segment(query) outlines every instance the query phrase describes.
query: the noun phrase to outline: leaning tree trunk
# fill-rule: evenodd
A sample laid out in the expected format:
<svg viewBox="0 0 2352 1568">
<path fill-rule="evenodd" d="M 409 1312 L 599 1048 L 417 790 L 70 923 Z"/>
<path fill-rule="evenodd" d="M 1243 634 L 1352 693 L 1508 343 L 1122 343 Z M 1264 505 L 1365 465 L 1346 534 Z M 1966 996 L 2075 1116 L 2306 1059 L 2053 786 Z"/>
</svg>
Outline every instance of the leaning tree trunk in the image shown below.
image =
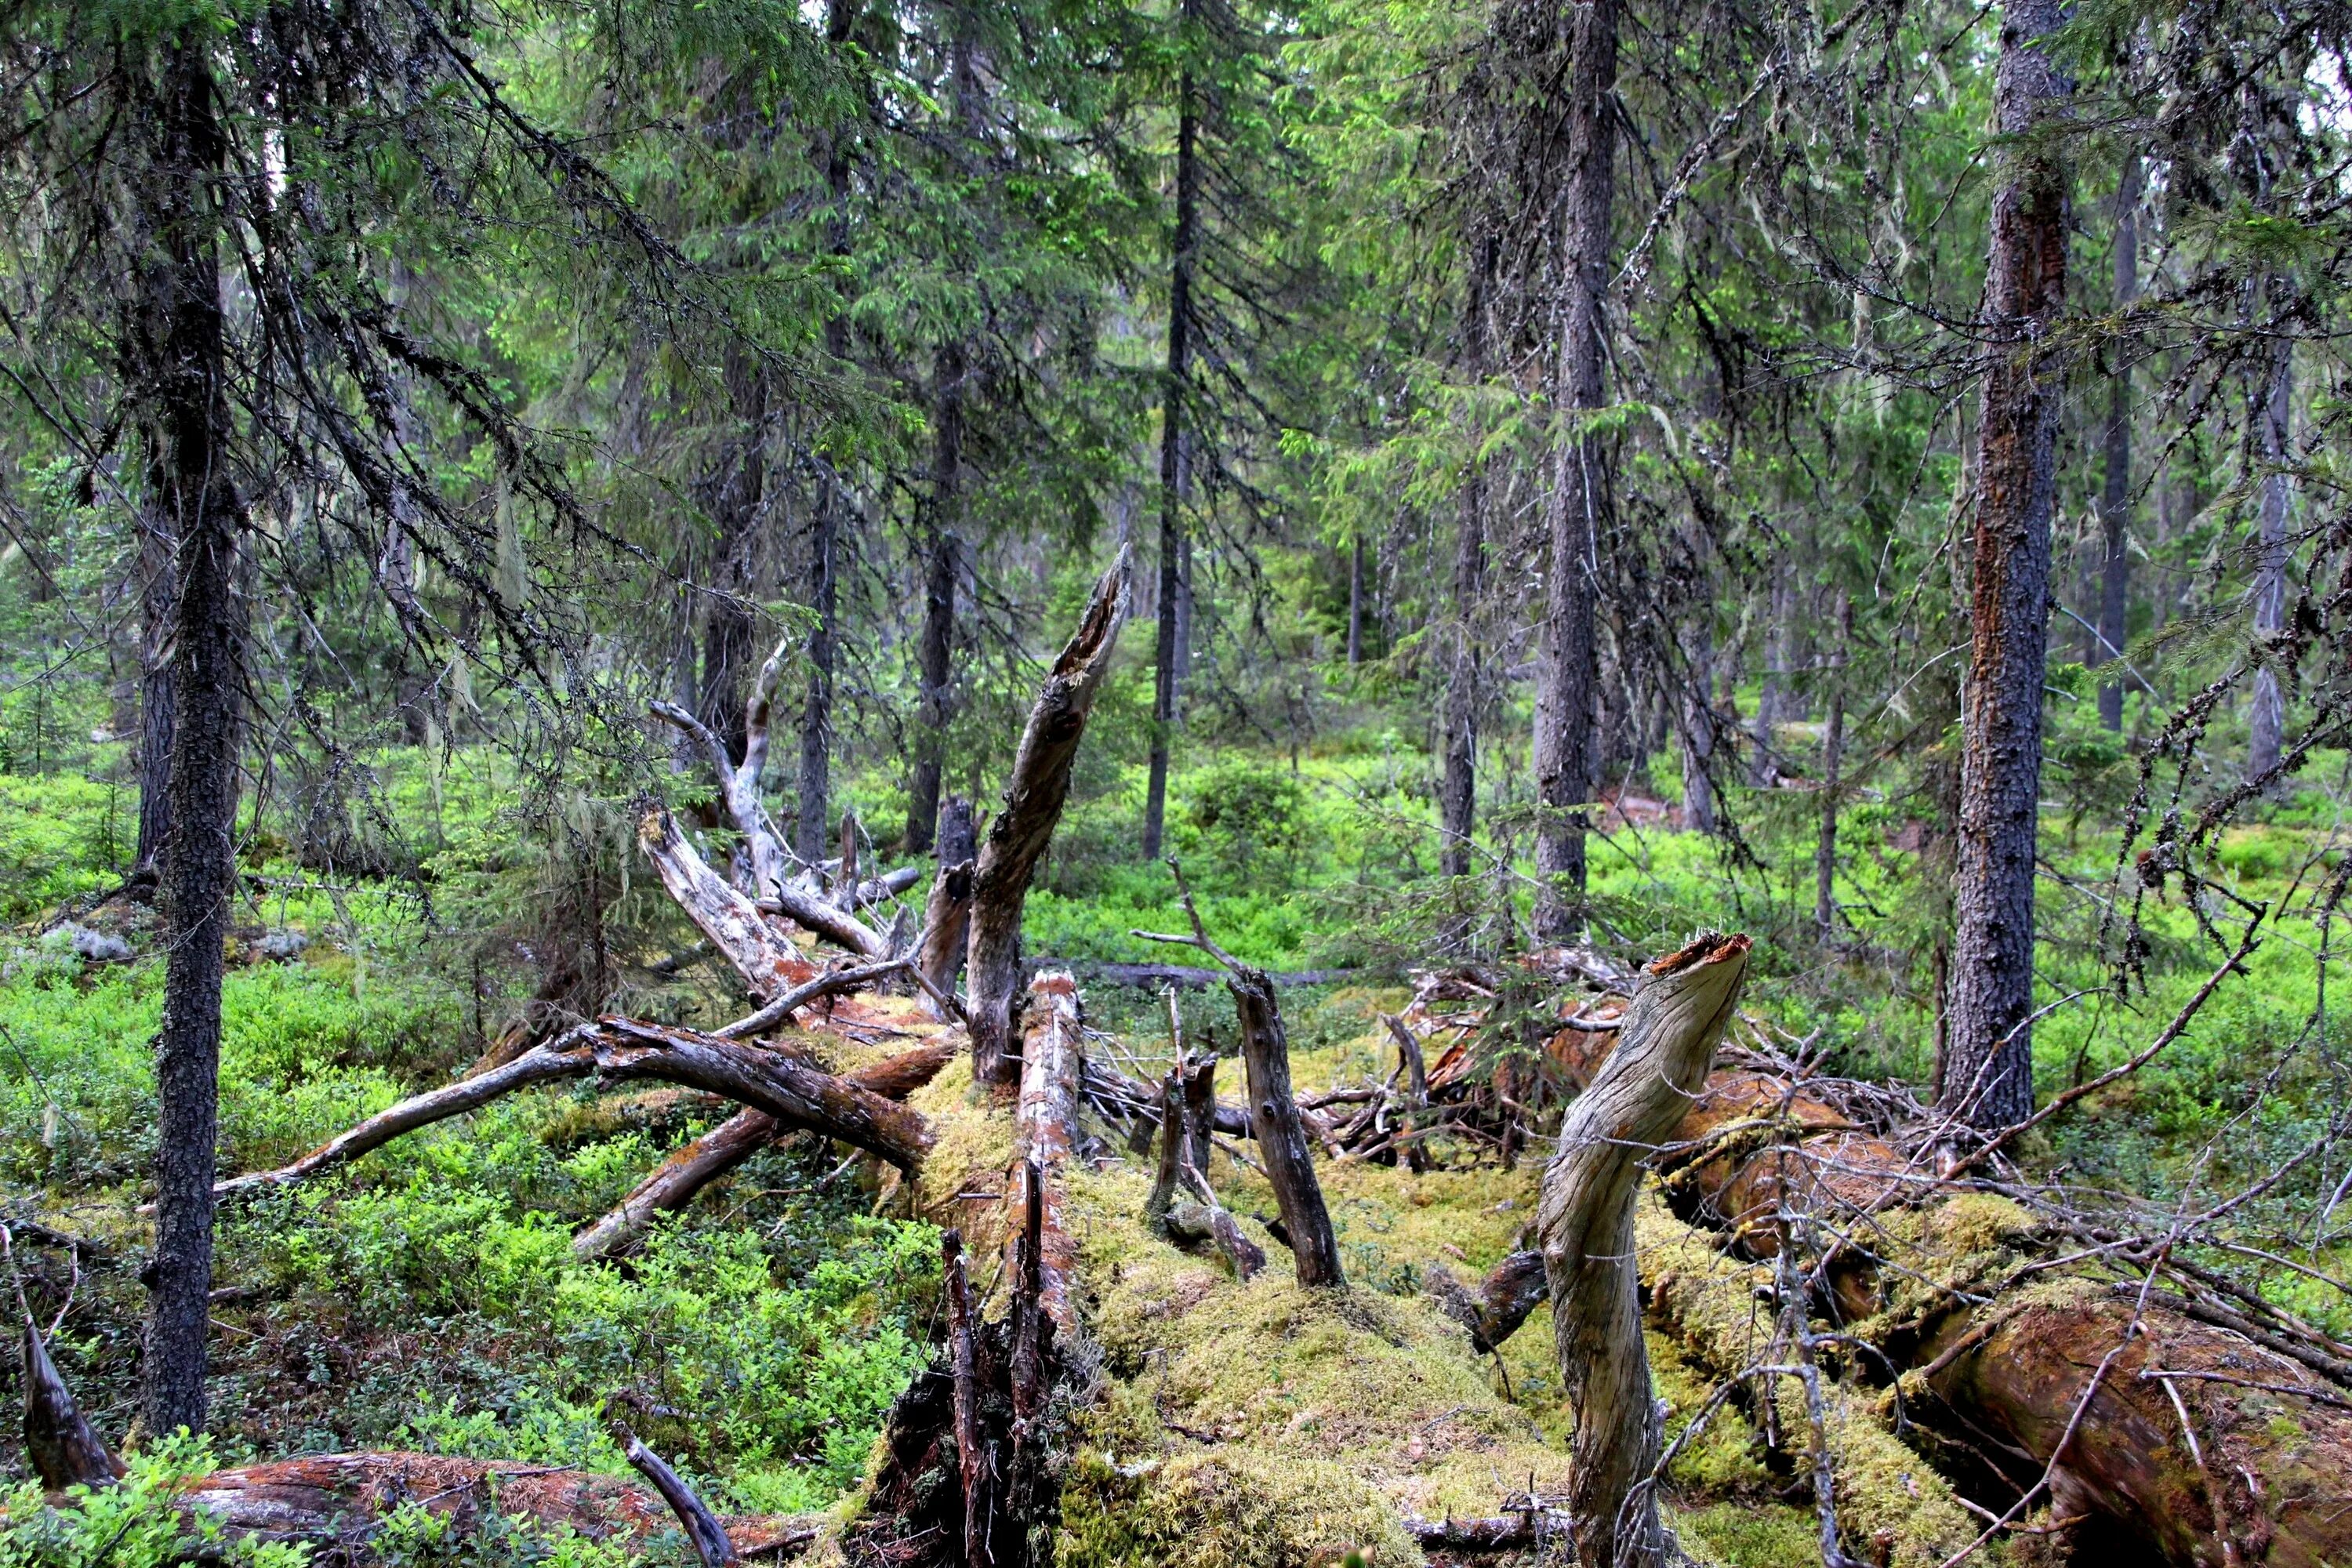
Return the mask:
<svg viewBox="0 0 2352 1568">
<path fill-rule="evenodd" d="M 2100 512 L 2104 547 L 2096 635 L 2088 662 L 2094 668 L 2119 659 L 2126 639 L 2130 567 L 2128 542 L 2131 483 L 2132 378 L 2128 361 L 2120 353 L 2110 382 L 2110 403 L 2105 435 L 2105 469 Z M 2115 307 L 2119 312 L 2128 308 L 2137 297 L 2137 217 L 2142 167 L 2138 156 L 2126 160 L 2123 182 L 2116 197 L 2114 268 Z M 2124 687 L 2119 678 L 2102 682 L 2097 698 L 2101 724 L 2111 732 L 2121 731 Z"/>
<path fill-rule="evenodd" d="M 1342 1287 L 1345 1283 L 1336 1237 L 1313 1165 L 1311 1151 L 1291 1086 L 1286 1032 L 1272 982 L 1263 971 L 1234 964 L 1226 981 L 1235 1001 L 1247 1080 L 1251 1125 L 1294 1255 L 1298 1283 L 1310 1287 Z"/>
<path fill-rule="evenodd" d="M 1155 687 L 1141 848 L 1146 860 L 1157 860 L 1161 851 L 1171 749 L 1179 702 L 1179 668 L 1184 650 L 1181 631 L 1185 545 L 1183 510 L 1187 479 L 1184 421 L 1187 413 L 1193 282 L 1199 243 L 1200 161 L 1194 82 L 1188 71 L 1180 79 L 1175 226 L 1171 265 L 1171 292 L 1160 462 L 1160 521 L 1156 592 Z M 1188 19 L 1193 8 L 1188 0 L 1183 8 Z"/>
<path fill-rule="evenodd" d="M 1547 941 L 1569 938 L 1580 927 L 1586 872 L 1584 805 L 1594 788 L 1598 681 L 1596 634 L 1600 531 L 1610 503 L 1609 458 L 1599 439 L 1580 426 L 1584 416 L 1603 406 L 1605 360 L 1603 311 L 1609 281 L 1615 132 L 1619 0 L 1592 0 L 1570 8 L 1566 108 L 1569 170 L 1563 249 L 1566 290 L 1554 388 L 1555 413 L 1567 427 L 1559 433 L 1546 513 L 1549 547 L 1546 612 L 1534 735 L 1539 818 L 1535 851 L 1539 879 L 1535 926 Z"/>
<path fill-rule="evenodd" d="M 1663 1427 L 1649 1373 L 1634 1256 L 1634 1212 L 1643 1159 L 1673 1131 L 1711 1068 L 1714 1051 L 1736 1005 L 1746 967 L 1748 938 L 1709 934 L 1652 963 L 1620 1026 L 1619 1043 L 1564 1121 L 1558 1152 L 1544 1179 L 1538 1223 L 1554 1311 L 1558 1358 L 1564 1391 L 1577 1412 L 1570 1503 L 1578 1561 L 1593 1568 L 1651 1568 L 1668 1560 L 1652 1479 L 1662 1448 Z"/>
<path fill-rule="evenodd" d="M 2067 175 L 2053 145 L 2040 134 L 2063 110 L 2072 89 L 2046 54 L 2043 40 L 2064 18 L 2057 0 L 2011 0 L 2005 9 L 1995 93 L 1997 132 L 2011 142 L 2007 176 L 1995 196 L 1985 315 L 1990 343 L 1981 398 L 1971 609 L 1971 664 L 1964 692 L 1962 769 L 1955 881 L 1956 926 L 1943 1100 L 1957 1118 L 1982 1129 L 2013 1124 L 2031 1113 L 2032 1102 L 2032 1013 L 2035 922 L 2033 903 L 2056 441 L 2063 381 L 2042 346 L 2063 301 L 2069 221 Z"/>
<path fill-rule="evenodd" d="M 967 958 L 967 1022 L 974 1054 L 974 1080 L 986 1084 L 1011 1081 L 1019 1064 L 1010 1049 L 1013 999 L 1020 982 L 1021 921 L 1031 879 L 1057 825 L 1067 795 L 1072 768 L 1094 700 L 1108 670 L 1128 605 L 1129 555 L 1124 548 L 1097 584 L 1078 628 L 1055 662 L 1034 706 L 1017 750 L 1003 805 L 991 823 L 973 871 Z"/>
<path fill-rule="evenodd" d="M 148 401 L 152 477 L 178 544 L 172 681 L 178 705 L 169 781 L 170 822 L 163 889 L 170 939 L 157 1065 L 157 1214 L 144 1368 L 144 1421 L 151 1434 L 204 1428 L 224 952 L 235 867 L 233 837 L 244 686 L 245 610 L 236 585 L 244 505 L 231 479 L 226 326 L 221 300 L 216 193 L 223 151 L 208 47 L 192 34 L 165 50 L 158 123 L 162 154 L 157 237 L 163 254 L 151 273 L 158 358 L 137 394 Z"/>
</svg>

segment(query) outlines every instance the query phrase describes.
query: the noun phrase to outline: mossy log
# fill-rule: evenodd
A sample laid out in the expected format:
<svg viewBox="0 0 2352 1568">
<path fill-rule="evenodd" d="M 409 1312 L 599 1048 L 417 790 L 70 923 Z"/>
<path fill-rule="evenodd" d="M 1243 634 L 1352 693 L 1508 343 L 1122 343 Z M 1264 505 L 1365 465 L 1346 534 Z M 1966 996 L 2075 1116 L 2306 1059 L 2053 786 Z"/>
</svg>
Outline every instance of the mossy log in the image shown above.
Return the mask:
<svg viewBox="0 0 2352 1568">
<path fill-rule="evenodd" d="M 1022 920 L 1031 879 L 1062 816 L 1076 752 L 1097 693 L 1108 669 L 1129 603 L 1129 552 L 1123 548 L 1095 587 L 1078 627 L 1055 661 L 1033 707 L 1016 751 L 1002 806 L 989 826 L 973 873 L 967 952 L 967 1008 L 977 1079 L 985 1084 L 1012 1080 L 1013 1003 L 1021 983 L 1020 946 Z"/>
<path fill-rule="evenodd" d="M 1634 1255 L 1634 1207 L 1644 1159 L 1680 1121 L 1691 1096 L 1704 1080 L 1745 978 L 1748 939 L 1710 933 L 1652 963 L 1623 1022 L 1620 1043 L 1566 1118 L 1543 1185 L 1538 1228 L 1552 1301 L 1558 1363 L 1565 1394 L 1578 1412 L 1569 1505 L 1579 1561 L 1597 1568 L 1653 1568 L 1669 1558 L 1650 1478 L 1657 1467 L 1664 1439 L 1643 1339 Z"/>
</svg>

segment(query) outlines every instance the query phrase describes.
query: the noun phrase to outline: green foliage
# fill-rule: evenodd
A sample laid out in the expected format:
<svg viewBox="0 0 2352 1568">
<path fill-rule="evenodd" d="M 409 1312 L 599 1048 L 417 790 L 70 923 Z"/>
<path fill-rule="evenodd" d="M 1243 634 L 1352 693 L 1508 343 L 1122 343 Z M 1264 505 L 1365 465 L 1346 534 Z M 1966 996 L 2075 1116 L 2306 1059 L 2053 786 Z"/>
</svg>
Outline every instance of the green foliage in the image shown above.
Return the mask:
<svg viewBox="0 0 2352 1568">
<path fill-rule="evenodd" d="M 310 1559 L 309 1546 L 226 1538 L 216 1519 L 202 1512 L 184 1514 L 177 1505 L 177 1492 L 186 1480 L 217 1468 L 209 1444 L 181 1433 L 127 1456 L 128 1474 L 112 1487 L 95 1489 L 79 1485 L 68 1489 L 61 1504 L 48 1501 L 37 1481 L 17 1484 L 0 1495 L 0 1568 L 167 1568 L 194 1560 L 221 1563 L 228 1568 L 303 1568 Z M 593 1568 L 583 1562 L 565 1568 Z"/>
</svg>

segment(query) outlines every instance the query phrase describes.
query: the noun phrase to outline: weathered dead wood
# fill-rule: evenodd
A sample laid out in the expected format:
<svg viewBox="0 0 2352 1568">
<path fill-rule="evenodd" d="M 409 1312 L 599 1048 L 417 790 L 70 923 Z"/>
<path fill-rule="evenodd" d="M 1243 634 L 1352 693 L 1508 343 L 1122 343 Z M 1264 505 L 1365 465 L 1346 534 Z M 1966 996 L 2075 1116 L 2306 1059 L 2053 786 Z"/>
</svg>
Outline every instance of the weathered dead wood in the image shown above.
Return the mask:
<svg viewBox="0 0 2352 1568">
<path fill-rule="evenodd" d="M 884 957 L 888 945 L 882 936 L 838 907 L 811 896 L 787 882 L 779 885 L 772 893 L 756 900 L 756 908 L 763 913 L 778 913 L 814 933 L 854 953 L 868 957 Z"/>
<path fill-rule="evenodd" d="M 742 1019 L 726 1025 L 714 1033 L 720 1038 L 749 1039 L 786 1020 L 801 1008 L 826 996 L 856 994 L 911 967 L 912 960 L 893 959 L 872 964 L 826 972 L 782 994 Z"/>
<path fill-rule="evenodd" d="M 330 1545 L 361 1542 L 383 1516 L 405 1504 L 417 1504 L 449 1521 L 450 1539 L 462 1539 L 492 1512 L 577 1530 L 596 1539 L 621 1536 L 641 1542 L 668 1527 L 675 1516 L 658 1494 L 643 1486 L 564 1466 L 541 1466 L 403 1452 L 360 1452 L 327 1455 L 236 1468 L 201 1478 L 180 1495 L 183 1508 L 205 1510 L 234 1536 Z M 797 1552 L 814 1540 L 818 1531 L 808 1520 L 746 1515 L 724 1521 L 725 1532 L 739 1556 L 772 1558 Z"/>
<path fill-rule="evenodd" d="M 1239 1016 L 1252 1130 L 1293 1251 L 1299 1282 L 1304 1286 L 1339 1288 L 1345 1284 L 1337 1241 L 1291 1085 L 1286 1035 L 1273 985 L 1262 971 L 1234 963 L 1226 980 Z"/>
<path fill-rule="evenodd" d="M 1469 1331 L 1474 1348 L 1481 1353 L 1489 1353 L 1514 1334 L 1538 1303 L 1546 1299 L 1549 1286 L 1543 1253 L 1529 1247 L 1509 1254 L 1474 1286 L 1465 1286 L 1435 1264 L 1428 1269 L 1429 1293 L 1438 1305 Z"/>
<path fill-rule="evenodd" d="M 535 1085 L 587 1075 L 595 1069 L 594 1057 L 573 1032 L 546 1045 L 536 1047 L 505 1066 L 411 1098 L 368 1118 L 284 1167 L 229 1178 L 215 1184 L 215 1199 L 258 1188 L 288 1185 L 346 1163 L 408 1132 L 469 1111 L 495 1099 Z"/>
<path fill-rule="evenodd" d="M 1538 1226 L 1553 1306 L 1557 1356 L 1565 1394 L 1578 1411 L 1569 1502 L 1579 1561 L 1597 1568 L 1653 1568 L 1668 1559 L 1654 1492 L 1640 1484 L 1656 1467 L 1664 1438 L 1643 1337 L 1633 1220 L 1643 1160 L 1680 1121 L 1689 1099 L 1705 1080 L 1745 976 L 1748 939 L 1709 933 L 1651 964 L 1622 1024 L 1620 1042 L 1590 1087 L 1570 1107 L 1543 1184 Z"/>
<path fill-rule="evenodd" d="M 126 1472 L 123 1464 L 105 1445 L 82 1414 L 50 1358 L 37 1324 L 26 1322 L 23 1344 L 24 1435 L 31 1466 L 46 1489 L 54 1491 L 77 1484 L 95 1488 L 109 1486 Z"/>
<path fill-rule="evenodd" d="M 574 1255 L 583 1258 L 614 1257 L 632 1247 L 658 1214 L 681 1210 L 707 1186 L 729 1173 L 792 1131 L 765 1111 L 747 1109 L 670 1154 L 614 1208 L 575 1235 L 572 1245 Z M 845 1074 L 846 1081 L 891 1100 L 899 1101 L 938 1075 L 957 1049 L 952 1044 L 934 1042 Z"/>
<path fill-rule="evenodd" d="M 671 897 L 735 968 L 754 997 L 762 1000 L 815 977 L 820 967 L 766 921 L 754 902 L 712 869 L 681 832 L 669 810 L 657 805 L 647 807 L 639 818 L 639 842 Z"/>
<path fill-rule="evenodd" d="M 769 1114 L 784 1125 L 839 1139 L 908 1170 L 918 1168 L 932 1137 L 920 1115 L 850 1079 L 835 1078 L 788 1055 L 682 1028 L 610 1016 L 574 1031 L 496 1071 L 415 1096 L 368 1119 L 290 1164 L 277 1170 L 244 1174 L 216 1184 L 215 1196 L 292 1184 L 352 1160 L 409 1131 L 469 1111 L 503 1094 L 541 1083 L 595 1073 L 614 1079 L 651 1078 L 708 1091 Z"/>
<path fill-rule="evenodd" d="M 950 1227 L 941 1240 L 949 1316 L 950 1373 L 953 1383 L 953 1424 L 963 1496 L 963 1545 L 966 1568 L 989 1568 L 989 1526 L 992 1518 L 988 1503 L 989 1467 L 982 1429 L 981 1405 L 982 1383 L 976 1315 L 960 1231 Z"/>
<path fill-rule="evenodd" d="M 1217 1058 L 1204 1054 L 1186 1069 L 1183 1084 L 1188 1143 L 1186 1159 L 1193 1167 L 1205 1173 L 1210 1167 L 1212 1131 L 1223 1131 L 1231 1136 L 1246 1136 L 1250 1131 L 1247 1114 L 1244 1108 L 1222 1106 L 1215 1098 L 1214 1088 Z"/>
<path fill-rule="evenodd" d="M 1400 1054 L 1400 1068 L 1404 1079 L 1404 1107 L 1396 1139 L 1404 1151 L 1409 1168 L 1417 1174 L 1426 1170 L 1430 1159 L 1420 1133 L 1427 1108 L 1429 1084 L 1425 1061 L 1418 1037 L 1396 1015 L 1382 1015 L 1383 1021 L 1396 1039 Z"/>
<path fill-rule="evenodd" d="M 1182 989 L 1206 989 L 1223 979 L 1223 972 L 1217 968 L 1171 964 L 1123 963 L 1034 955 L 1026 961 L 1033 968 L 1067 969 L 1087 982 L 1146 988 L 1174 986 Z M 1368 971 L 1353 967 L 1273 973 L 1271 977 L 1278 986 L 1287 988 L 1330 984 L 1360 976 Z"/>
<path fill-rule="evenodd" d="M 989 826 L 974 871 L 967 955 L 967 1005 L 977 1082 L 1007 1082 L 1013 1075 L 1008 1057 L 1013 1029 L 1013 1003 L 1021 982 L 1020 946 L 1022 919 L 1030 881 L 1063 813 L 1074 761 L 1094 700 L 1109 666 L 1129 603 L 1129 552 L 1124 548 L 1097 584 L 1078 628 L 1055 661 L 1030 714 L 1016 752 L 1003 805 Z"/>
<path fill-rule="evenodd" d="M 926 982 L 927 1002 L 934 1016 L 945 1021 L 948 1009 L 936 998 L 951 994 L 961 970 L 968 941 L 974 868 L 972 860 L 967 859 L 953 863 L 941 861 L 927 901 L 922 935 L 916 960 L 917 970 Z"/>
<path fill-rule="evenodd" d="M 1401 1522 L 1424 1551 L 1463 1553 L 1487 1553 L 1527 1551 L 1539 1544 L 1538 1527 L 1548 1520 L 1564 1535 L 1566 1525 L 1544 1510 L 1533 1509 L 1522 1513 L 1429 1520 L 1407 1514 Z"/>
<path fill-rule="evenodd" d="M 1036 1272 L 1038 1308 L 1066 1339 L 1077 1329 L 1070 1295 L 1070 1275 L 1078 1256 L 1076 1243 L 1066 1228 L 1064 1168 L 1076 1142 L 1083 1038 L 1076 981 L 1066 974 L 1047 973 L 1032 981 L 1024 1030 L 1020 1097 L 1016 1110 L 1013 1179 L 1007 1191 L 1008 1216 L 1029 1216 L 1039 1231 L 1032 1258 L 1008 1255 L 1008 1279 L 1023 1280 L 1024 1265 Z M 1023 1225 L 1008 1225 L 1008 1245 L 1025 1244 Z"/>
<path fill-rule="evenodd" d="M 922 879 L 922 869 L 919 865 L 895 868 L 877 877 L 860 881 L 856 888 L 852 911 L 878 904 L 905 892 Z"/>
<path fill-rule="evenodd" d="M 1232 1266 L 1238 1279 L 1245 1283 L 1265 1267 L 1266 1256 L 1246 1235 L 1232 1214 L 1222 1205 L 1203 1174 L 1187 1161 L 1182 1173 L 1184 1183 L 1196 1196 L 1197 1202 L 1179 1205 L 1170 1213 L 1170 1229 L 1175 1234 L 1193 1240 L 1195 1245 L 1213 1243 Z"/>
<path fill-rule="evenodd" d="M 593 1046 L 598 1072 L 608 1079 L 650 1077 L 710 1091 L 761 1110 L 792 1126 L 818 1131 L 875 1154 L 909 1173 L 919 1168 L 932 1142 L 932 1133 L 920 1114 L 847 1080 L 829 1075 L 783 1054 L 676 1026 L 607 1016 L 584 1032 Z"/>
<path fill-rule="evenodd" d="M 627 1426 L 615 1424 L 612 1434 L 630 1465 L 645 1477 L 677 1516 L 704 1568 L 732 1568 L 741 1561 L 730 1535 L 718 1518 L 684 1481 Z"/>
<path fill-rule="evenodd" d="M 1159 1104 L 1159 1151 L 1152 1186 L 1145 1205 L 1146 1223 L 1152 1229 L 1164 1232 L 1181 1184 L 1190 1131 L 1184 1094 L 1184 1076 L 1181 1068 L 1171 1068 L 1162 1085 Z"/>
</svg>

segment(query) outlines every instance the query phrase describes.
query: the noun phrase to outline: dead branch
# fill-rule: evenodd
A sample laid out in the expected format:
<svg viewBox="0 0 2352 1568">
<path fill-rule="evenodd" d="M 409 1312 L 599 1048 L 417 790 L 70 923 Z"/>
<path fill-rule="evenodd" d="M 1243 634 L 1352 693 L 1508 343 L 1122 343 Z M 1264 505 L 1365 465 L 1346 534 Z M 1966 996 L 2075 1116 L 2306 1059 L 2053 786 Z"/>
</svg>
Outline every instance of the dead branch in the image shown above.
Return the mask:
<svg viewBox="0 0 2352 1568">
<path fill-rule="evenodd" d="M 927 900 L 922 935 L 917 951 L 916 968 L 924 984 L 934 1016 L 945 1020 L 948 1015 L 940 999 L 951 994 L 962 967 L 968 938 L 972 893 L 973 862 L 968 858 L 952 864 L 942 859 Z"/>
<path fill-rule="evenodd" d="M 655 804 L 641 813 L 638 840 L 668 892 L 718 951 L 732 963 L 755 999 L 765 999 L 816 976 L 819 967 L 764 919 L 755 903 L 709 868 L 681 831 L 667 808 Z"/>
<path fill-rule="evenodd" d="M 749 1039 L 790 1018 L 796 1010 L 825 996 L 854 994 L 870 987 L 876 983 L 913 966 L 910 959 L 891 959 L 878 963 L 826 972 L 782 994 L 751 1015 L 714 1031 L 719 1038 Z"/>
<path fill-rule="evenodd" d="M 677 1518 L 705 1568 L 734 1568 L 740 1561 L 733 1542 L 718 1519 L 685 1482 L 627 1426 L 615 1424 L 611 1432 L 631 1466 L 646 1478 Z"/>
<path fill-rule="evenodd" d="M 1443 1268 L 1433 1265 L 1428 1269 L 1429 1293 L 1440 1307 L 1468 1329 L 1474 1348 L 1482 1354 L 1491 1352 L 1516 1331 L 1549 1291 L 1543 1253 L 1530 1247 L 1509 1254 L 1474 1287 L 1465 1287 Z"/>
<path fill-rule="evenodd" d="M 127 1473 L 124 1465 L 106 1446 L 86 1419 L 48 1355 L 38 1327 L 27 1318 L 23 1338 L 24 1431 L 29 1461 L 45 1489 L 54 1491 L 76 1485 L 102 1489 Z"/>
<path fill-rule="evenodd" d="M 974 870 L 967 957 L 967 998 L 976 1081 L 994 1083 L 1009 1079 L 1013 1004 L 1021 979 L 1019 957 L 1022 918 L 1032 877 L 1051 839 L 1066 803 L 1072 766 L 1097 692 L 1108 670 L 1129 602 L 1129 551 L 1124 547 L 1096 585 L 1078 628 L 1055 661 L 1030 714 L 1014 759 L 1003 805 L 991 823 Z"/>
<path fill-rule="evenodd" d="M 1615 1568 L 1652 1568 L 1668 1560 L 1654 1497 L 1642 1484 L 1656 1466 L 1664 1440 L 1643 1337 L 1633 1222 L 1642 1161 L 1674 1128 L 1706 1074 L 1745 977 L 1748 939 L 1709 933 L 1650 964 L 1621 1030 L 1620 1043 L 1562 1123 L 1558 1151 L 1543 1183 L 1538 1225 L 1552 1298 L 1557 1356 L 1565 1393 L 1579 1413 L 1572 1458 L 1570 1503 L 1580 1560 Z"/>
</svg>

